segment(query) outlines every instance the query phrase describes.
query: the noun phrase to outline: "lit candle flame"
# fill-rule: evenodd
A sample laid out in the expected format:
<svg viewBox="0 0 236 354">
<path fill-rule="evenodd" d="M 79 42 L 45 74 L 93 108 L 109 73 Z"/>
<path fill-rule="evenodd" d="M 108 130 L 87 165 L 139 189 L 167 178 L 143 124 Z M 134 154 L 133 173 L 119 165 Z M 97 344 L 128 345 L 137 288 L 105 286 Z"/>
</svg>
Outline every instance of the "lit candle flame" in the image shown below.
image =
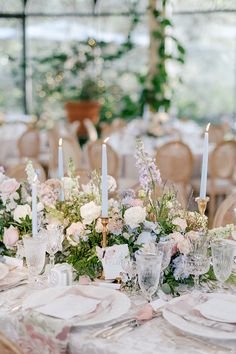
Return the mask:
<svg viewBox="0 0 236 354">
<path fill-rule="evenodd" d="M 208 123 L 206 128 L 206 132 L 208 132 L 210 127 L 210 124 L 212 123 Z"/>
<path fill-rule="evenodd" d="M 110 138 L 111 137 L 108 137 L 104 139 L 104 143 L 106 144 Z"/>
<path fill-rule="evenodd" d="M 60 138 L 59 141 L 59 146 L 62 146 L 62 138 Z"/>
</svg>

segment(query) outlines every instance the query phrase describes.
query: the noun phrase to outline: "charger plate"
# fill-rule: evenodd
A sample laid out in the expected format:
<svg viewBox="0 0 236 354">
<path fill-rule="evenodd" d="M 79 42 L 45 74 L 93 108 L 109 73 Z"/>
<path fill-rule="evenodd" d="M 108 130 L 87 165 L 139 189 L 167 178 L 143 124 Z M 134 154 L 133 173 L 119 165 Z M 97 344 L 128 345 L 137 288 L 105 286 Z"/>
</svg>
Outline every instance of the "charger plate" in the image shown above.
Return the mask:
<svg viewBox="0 0 236 354">
<path fill-rule="evenodd" d="M 101 324 L 118 318 L 123 315 L 129 310 L 130 306 L 130 299 L 124 294 L 116 290 L 100 286 L 86 285 L 75 285 L 59 288 L 49 288 L 35 292 L 25 299 L 23 303 L 23 308 L 31 308 L 34 312 L 34 308 L 47 304 L 62 295 L 66 292 L 66 293 L 72 289 L 75 294 L 77 290 L 79 294 L 81 291 L 84 296 L 93 297 L 103 300 L 104 298 L 112 300 L 111 301 L 110 307 L 102 309 L 102 311 L 87 319 L 81 319 L 77 317 L 70 319 L 70 325 L 77 327 L 78 326 L 85 326 Z M 43 315 L 44 317 L 48 317 L 47 315 Z"/>
<path fill-rule="evenodd" d="M 234 332 L 229 332 L 222 330 L 218 328 L 212 328 L 208 326 L 199 323 L 184 319 L 182 316 L 168 310 L 168 305 L 163 311 L 163 316 L 168 323 L 179 330 L 189 335 L 201 337 L 209 339 L 226 340 L 236 340 L 236 325 Z M 177 305 L 180 300 L 187 300 L 191 294 L 187 294 L 174 299 L 170 301 L 169 305 Z M 220 300 L 221 298 L 225 300 L 226 298 L 226 294 L 220 294 L 214 293 L 216 294 L 208 294 L 208 299 L 215 299 Z M 236 296 L 227 294 L 227 299 L 235 303 L 236 299 Z M 214 318 L 211 316 L 212 320 Z"/>
</svg>

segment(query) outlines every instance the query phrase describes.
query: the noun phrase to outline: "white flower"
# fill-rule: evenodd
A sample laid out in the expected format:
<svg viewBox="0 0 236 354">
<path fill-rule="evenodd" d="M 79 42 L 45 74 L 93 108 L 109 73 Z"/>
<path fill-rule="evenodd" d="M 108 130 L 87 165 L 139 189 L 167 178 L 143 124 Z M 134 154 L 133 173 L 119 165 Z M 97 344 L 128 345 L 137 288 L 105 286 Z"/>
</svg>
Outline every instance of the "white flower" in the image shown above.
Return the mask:
<svg viewBox="0 0 236 354">
<path fill-rule="evenodd" d="M 83 223 L 86 224 L 90 224 L 100 216 L 101 212 L 101 206 L 96 205 L 93 201 L 90 202 L 84 205 L 80 208 L 80 212 L 81 216 L 83 219 Z"/>
<path fill-rule="evenodd" d="M 33 183 L 35 176 L 35 170 L 33 166 L 33 164 L 31 160 L 29 160 L 26 167 L 25 171 L 26 171 L 28 183 L 31 184 Z"/>
<path fill-rule="evenodd" d="M 72 196 L 78 193 L 79 189 L 79 178 L 63 177 L 62 181 L 65 195 L 65 199 L 71 199 Z"/>
<path fill-rule="evenodd" d="M 21 223 L 23 221 L 21 220 L 22 218 L 24 219 L 27 215 L 31 217 L 31 209 L 29 205 L 27 204 L 23 204 L 25 205 L 18 205 L 14 211 L 13 216 L 14 220 L 17 222 Z"/>
<path fill-rule="evenodd" d="M 138 227 L 140 223 L 144 222 L 146 217 L 146 209 L 140 206 L 134 206 L 136 207 L 131 207 L 125 211 L 124 216 L 125 224 L 126 224 L 132 228 L 132 229 Z"/>
<path fill-rule="evenodd" d="M 99 191 L 97 187 L 97 185 L 96 187 L 92 181 L 90 181 L 90 182 L 84 185 L 83 183 L 82 188 L 82 189 L 85 194 L 97 196 L 99 195 Z"/>
<path fill-rule="evenodd" d="M 86 235 L 88 232 L 85 227 L 81 222 L 76 222 L 78 223 L 73 223 L 68 227 L 66 231 L 66 235 L 67 239 L 72 246 L 77 246 L 79 243 L 81 238 L 85 240 Z"/>
</svg>

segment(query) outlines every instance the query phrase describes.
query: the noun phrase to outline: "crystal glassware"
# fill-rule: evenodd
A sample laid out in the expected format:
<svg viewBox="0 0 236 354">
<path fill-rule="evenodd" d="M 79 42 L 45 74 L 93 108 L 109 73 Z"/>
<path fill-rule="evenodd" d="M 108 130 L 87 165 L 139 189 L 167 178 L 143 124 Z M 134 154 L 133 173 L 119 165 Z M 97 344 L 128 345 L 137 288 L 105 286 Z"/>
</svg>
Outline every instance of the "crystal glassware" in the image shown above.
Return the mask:
<svg viewBox="0 0 236 354">
<path fill-rule="evenodd" d="M 200 275 L 202 275 L 208 272 L 210 267 L 210 258 L 205 255 L 204 253 L 201 257 L 201 255 L 197 254 L 195 255 L 193 254 L 185 257 L 185 269 L 186 273 L 193 275 L 194 275 L 194 290 L 199 290 L 200 288 Z"/>
<path fill-rule="evenodd" d="M 149 302 L 151 301 L 152 297 L 152 296 L 157 290 L 159 283 L 160 276 L 161 270 L 162 259 L 163 255 L 162 252 L 158 252 L 155 254 L 149 254 L 141 253 L 136 255 L 136 259 L 138 278 L 138 282 L 142 292 Z"/>
<path fill-rule="evenodd" d="M 226 241 L 219 241 L 211 244 L 212 257 L 213 263 L 213 267 L 214 273 L 216 277 L 219 282 L 219 286 L 222 291 L 224 283 L 227 279 L 228 279 L 232 271 L 233 264 L 235 253 L 235 247 L 231 244 Z"/>
<path fill-rule="evenodd" d="M 173 240 L 167 239 L 165 240 L 160 240 L 157 244 L 157 249 L 161 252 L 163 253 L 163 255 L 161 269 L 161 274 L 160 278 L 161 278 L 160 282 L 162 285 L 164 270 L 166 269 L 170 263 L 174 243 Z"/>
<path fill-rule="evenodd" d="M 34 288 L 40 288 L 41 286 L 39 275 L 42 271 L 44 267 L 45 263 L 46 246 L 47 244 L 46 239 L 42 237 L 24 237 L 23 239 L 25 258 L 26 256 L 26 261 L 29 273 L 29 285 Z"/>
<path fill-rule="evenodd" d="M 47 229 L 41 230 L 40 235 L 41 235 L 46 238 L 47 242 L 46 251 L 49 255 L 49 264 L 50 270 L 55 264 L 55 255 L 57 252 L 62 250 L 63 234 L 63 227 L 60 225 L 52 225 L 47 225 Z"/>
</svg>

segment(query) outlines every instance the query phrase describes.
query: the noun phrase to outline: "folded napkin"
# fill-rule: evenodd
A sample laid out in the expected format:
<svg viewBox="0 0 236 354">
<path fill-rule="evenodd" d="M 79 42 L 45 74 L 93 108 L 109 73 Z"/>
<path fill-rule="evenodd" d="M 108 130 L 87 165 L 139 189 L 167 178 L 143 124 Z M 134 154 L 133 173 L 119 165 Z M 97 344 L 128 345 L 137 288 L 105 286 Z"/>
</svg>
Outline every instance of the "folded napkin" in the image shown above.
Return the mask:
<svg viewBox="0 0 236 354">
<path fill-rule="evenodd" d="M 0 280 L 0 291 L 4 290 L 19 283 L 19 282 L 28 278 L 28 274 L 27 269 L 22 268 L 18 268 L 11 270 L 11 267 L 9 267 L 9 271 L 7 275 L 7 276 Z"/>
<path fill-rule="evenodd" d="M 173 304 L 168 306 L 167 310 L 176 314 L 181 317 L 185 320 L 191 322 L 204 326 L 209 327 L 223 331 L 232 333 L 236 331 L 236 325 L 227 323 L 220 322 L 208 319 L 203 316 L 197 308 L 201 303 L 208 301 L 208 297 L 204 295 L 198 296 L 190 296 L 184 299 L 182 299 Z"/>
<path fill-rule="evenodd" d="M 40 307 L 36 308 L 36 311 L 46 315 L 66 320 L 68 320 L 76 316 L 84 316 L 95 311 L 98 305 L 101 301 L 78 295 L 69 294 L 58 298 L 52 302 Z"/>
</svg>

